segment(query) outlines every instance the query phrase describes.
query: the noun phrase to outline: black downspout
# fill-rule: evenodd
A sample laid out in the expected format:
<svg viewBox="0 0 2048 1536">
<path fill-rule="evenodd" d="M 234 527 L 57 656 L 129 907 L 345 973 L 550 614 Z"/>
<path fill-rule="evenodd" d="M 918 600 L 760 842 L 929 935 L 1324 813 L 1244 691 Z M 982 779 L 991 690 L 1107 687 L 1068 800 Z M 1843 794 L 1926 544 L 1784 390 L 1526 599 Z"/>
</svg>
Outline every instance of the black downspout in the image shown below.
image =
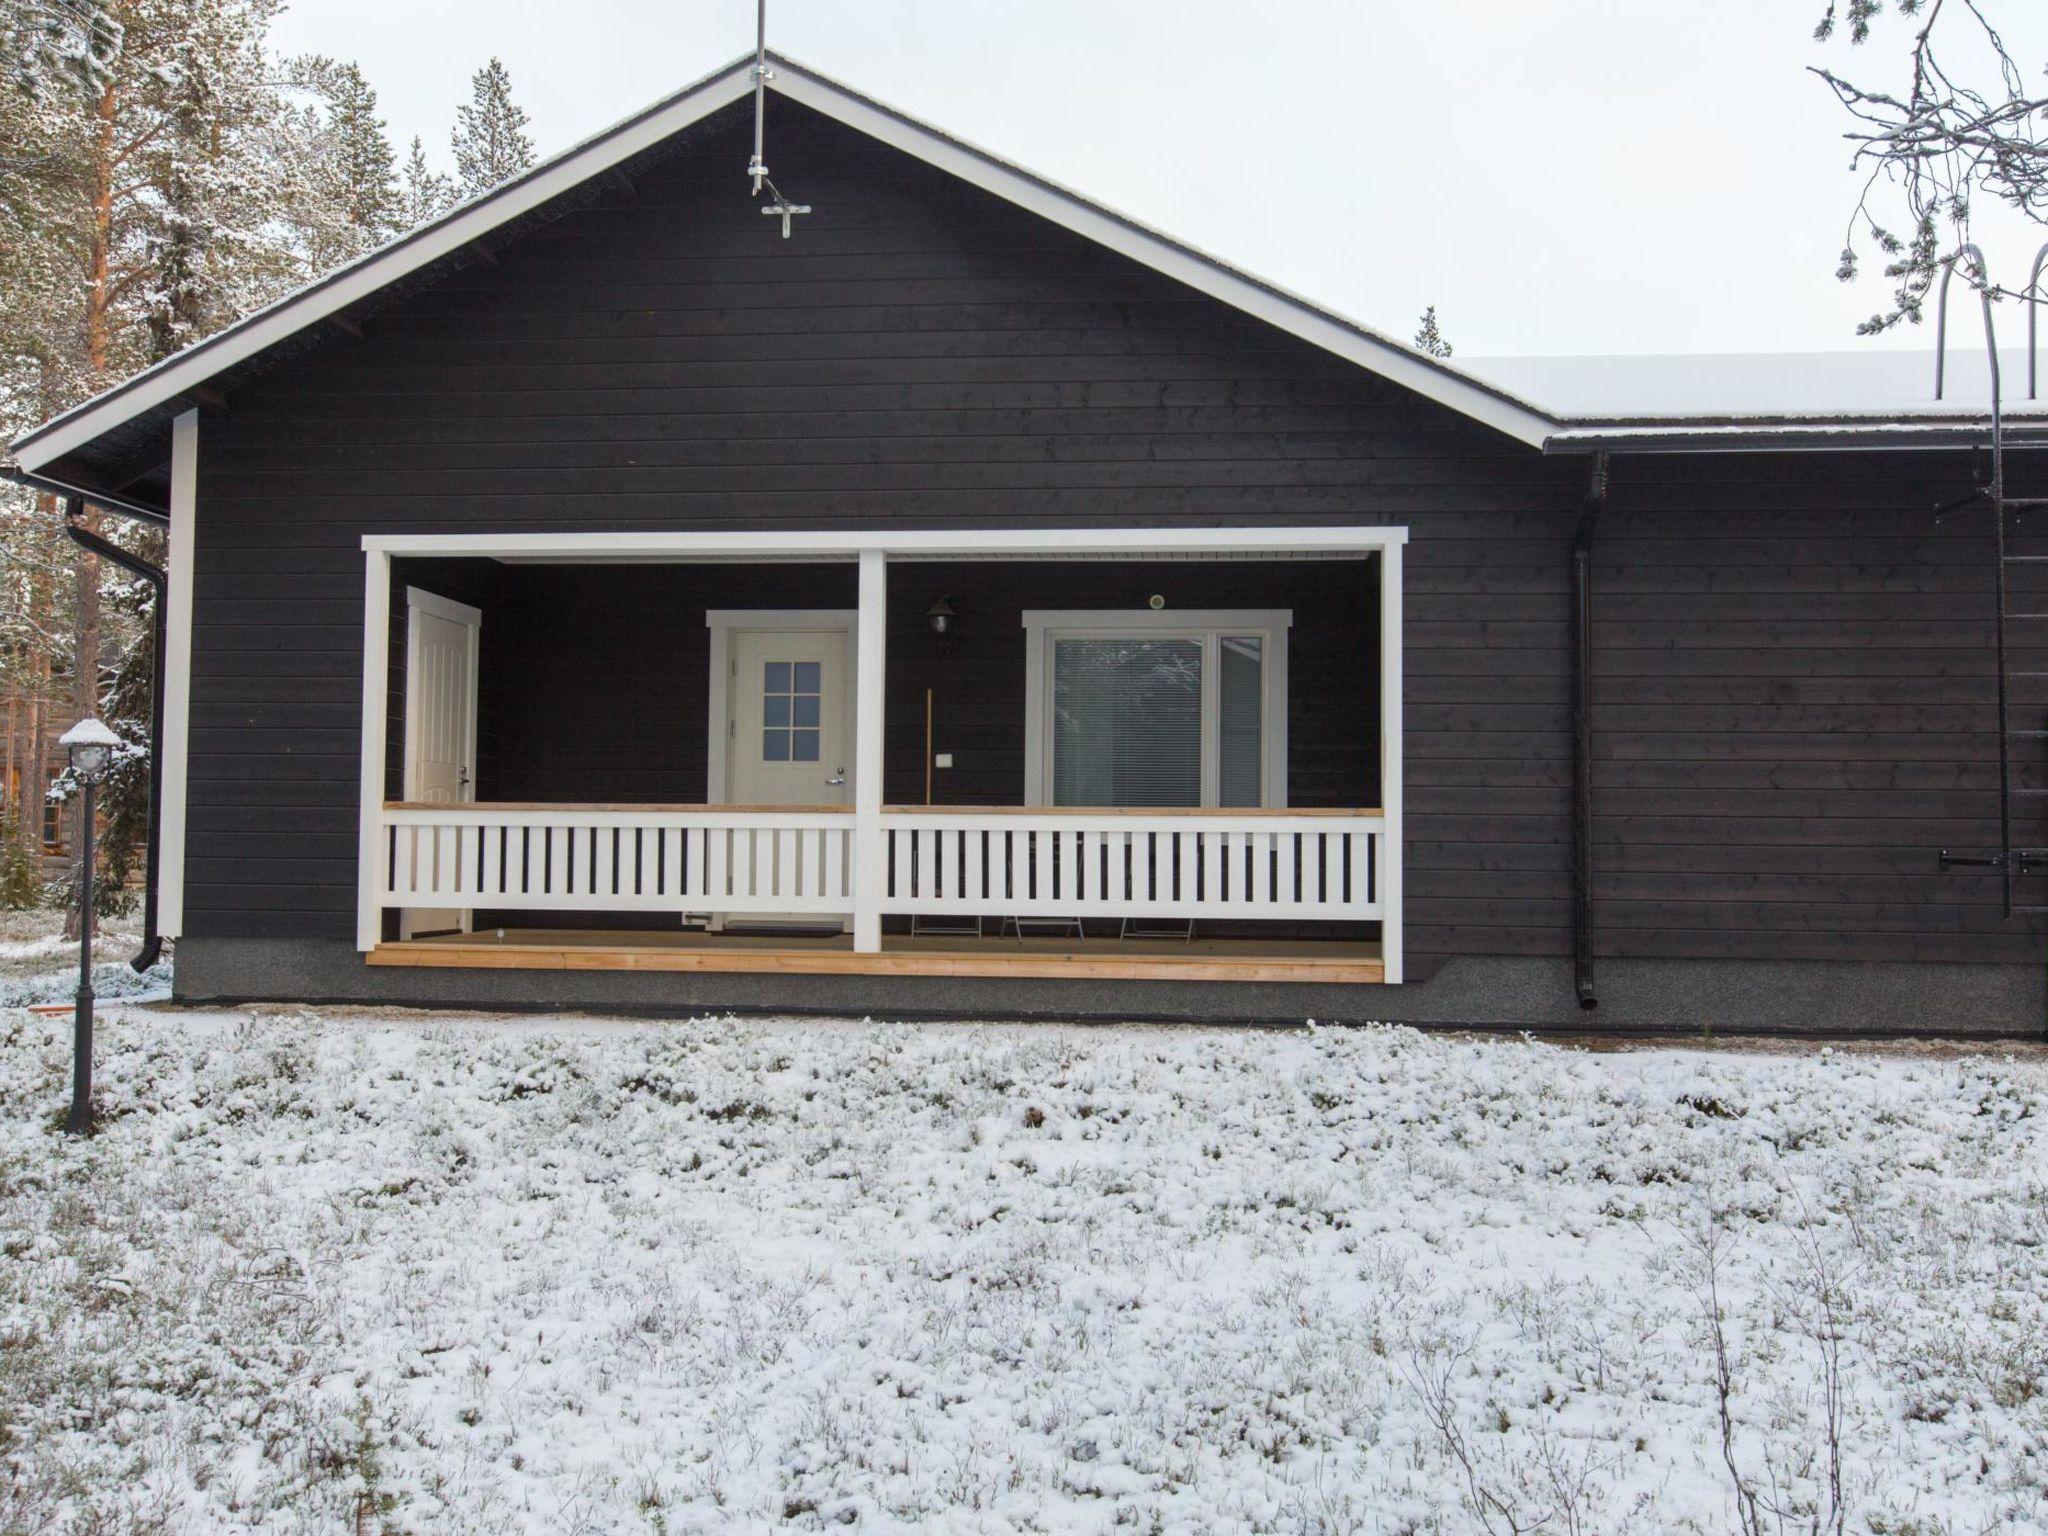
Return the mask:
<svg viewBox="0 0 2048 1536">
<path fill-rule="evenodd" d="M 164 571 L 76 523 L 80 502 L 75 496 L 66 500 L 66 532 L 74 543 L 151 583 L 155 591 L 150 735 L 149 796 L 145 868 L 144 929 L 142 947 L 129 963 L 138 974 L 149 970 L 161 955 L 162 939 L 158 932 L 159 820 L 161 796 L 164 701 L 164 666 L 167 626 L 167 579 Z"/>
<path fill-rule="evenodd" d="M 1573 882 L 1574 982 L 1579 1006 L 1588 1012 L 1598 1007 L 1594 961 L 1593 860 L 1591 617 L 1593 536 L 1609 490 L 1609 455 L 1604 449 L 1594 454 L 1589 483 L 1573 542 L 1571 562 L 1572 588 Z"/>
</svg>

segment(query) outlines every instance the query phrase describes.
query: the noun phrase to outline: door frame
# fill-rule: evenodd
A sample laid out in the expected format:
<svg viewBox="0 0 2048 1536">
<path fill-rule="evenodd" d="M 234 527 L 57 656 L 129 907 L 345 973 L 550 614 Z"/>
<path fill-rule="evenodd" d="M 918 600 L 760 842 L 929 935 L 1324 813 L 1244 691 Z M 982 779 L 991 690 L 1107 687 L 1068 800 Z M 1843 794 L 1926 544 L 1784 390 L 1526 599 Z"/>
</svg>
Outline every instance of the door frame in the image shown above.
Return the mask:
<svg viewBox="0 0 2048 1536">
<path fill-rule="evenodd" d="M 706 623 L 710 633 L 709 686 L 705 731 L 707 757 L 706 802 L 712 805 L 728 804 L 730 774 L 731 678 L 734 634 L 747 631 L 792 632 L 796 631 L 843 632 L 846 637 L 846 701 L 857 712 L 859 697 L 858 656 L 853 640 L 857 609 L 715 609 L 706 611 Z M 848 749 L 849 804 L 857 787 L 855 755 Z M 716 729 L 720 723 L 729 727 L 723 735 Z M 848 719 L 849 730 L 858 720 Z"/>
<path fill-rule="evenodd" d="M 465 755 L 469 767 L 468 801 L 476 799 L 480 663 L 481 610 L 409 584 L 406 589 L 406 646 L 404 743 L 400 798 L 410 801 L 418 795 L 418 752 L 421 691 L 414 684 L 419 675 L 419 615 L 425 613 L 465 627 L 467 634 L 467 666 L 468 690 L 463 726 Z M 425 910 L 456 910 L 458 931 L 469 932 L 473 926 L 474 908 Z M 399 909 L 400 939 L 412 937 L 412 908 Z"/>
</svg>

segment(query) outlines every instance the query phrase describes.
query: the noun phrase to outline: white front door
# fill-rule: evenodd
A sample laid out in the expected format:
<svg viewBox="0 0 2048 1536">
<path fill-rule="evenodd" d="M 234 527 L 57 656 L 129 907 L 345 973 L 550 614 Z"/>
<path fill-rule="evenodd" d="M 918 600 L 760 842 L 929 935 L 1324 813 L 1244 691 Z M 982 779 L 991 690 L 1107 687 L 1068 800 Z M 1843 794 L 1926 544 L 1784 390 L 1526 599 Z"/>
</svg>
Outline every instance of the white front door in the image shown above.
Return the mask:
<svg viewBox="0 0 2048 1536">
<path fill-rule="evenodd" d="M 481 613 L 476 609 L 416 588 L 407 589 L 408 624 L 404 800 L 434 804 L 468 803 L 475 800 L 478 665 Z M 403 908 L 399 926 L 402 939 L 423 933 L 468 930 L 471 914 L 459 909 Z"/>
<path fill-rule="evenodd" d="M 851 804 L 852 695 L 850 630 L 843 627 L 779 630 L 734 628 L 729 632 L 725 724 L 726 766 L 724 797 L 730 804 L 759 807 Z M 751 924 L 821 926 L 817 914 L 786 917 L 749 913 L 720 926 Z M 837 919 L 824 919 L 822 926 L 839 927 Z"/>
</svg>

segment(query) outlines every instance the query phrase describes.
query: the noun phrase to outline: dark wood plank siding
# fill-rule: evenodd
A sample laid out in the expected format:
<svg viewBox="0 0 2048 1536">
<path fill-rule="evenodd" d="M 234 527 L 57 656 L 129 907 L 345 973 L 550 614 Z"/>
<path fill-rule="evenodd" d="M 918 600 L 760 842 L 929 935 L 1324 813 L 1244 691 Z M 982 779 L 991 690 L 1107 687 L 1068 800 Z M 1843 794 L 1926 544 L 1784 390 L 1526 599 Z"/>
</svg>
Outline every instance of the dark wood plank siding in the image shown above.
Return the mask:
<svg viewBox="0 0 2048 1536">
<path fill-rule="evenodd" d="M 540 529 L 1390 522 L 1410 527 L 1406 605 L 1410 974 L 1448 953 L 1564 954 L 1569 944 L 1566 560 L 1586 466 L 1543 457 L 786 102 L 775 102 L 778 162 L 817 211 L 784 243 L 733 182 L 747 148 L 744 112 L 707 125 L 691 148 L 642 177 L 636 201 L 610 195 L 376 317 L 364 342 L 340 336 L 247 389 L 202 426 L 187 932 L 345 937 L 351 932 L 363 533 Z M 1596 558 L 1599 921 L 1604 954 L 2038 960 L 2037 942 L 1997 915 L 1993 880 L 1936 869 L 1935 850 L 1995 836 L 1988 525 L 1979 514 L 1932 515 L 1970 481 L 1964 454 L 1621 459 Z M 727 577 L 505 570 L 486 627 L 486 673 L 545 680 L 517 709 L 487 700 L 486 794 L 699 793 L 702 752 L 648 730 L 702 711 L 702 618 L 677 619 L 666 582 Z M 919 798 L 923 687 L 947 688 L 959 766 L 940 792 L 957 800 L 1013 797 L 1022 679 L 1002 662 L 1010 616 L 999 570 L 897 569 L 888 793 Z M 1295 718 L 1296 797 L 1345 802 L 1373 754 L 1371 710 Z M 919 652 L 923 606 L 943 587 L 966 617 L 945 661 Z M 1318 568 L 1287 606 L 1365 621 Z M 603 638 L 628 647 L 637 668 L 596 679 L 578 652 Z M 1120 592 L 1115 567 L 1072 566 L 1069 591 Z M 1335 695 L 1353 680 L 1296 663 L 1297 688 Z"/>
</svg>

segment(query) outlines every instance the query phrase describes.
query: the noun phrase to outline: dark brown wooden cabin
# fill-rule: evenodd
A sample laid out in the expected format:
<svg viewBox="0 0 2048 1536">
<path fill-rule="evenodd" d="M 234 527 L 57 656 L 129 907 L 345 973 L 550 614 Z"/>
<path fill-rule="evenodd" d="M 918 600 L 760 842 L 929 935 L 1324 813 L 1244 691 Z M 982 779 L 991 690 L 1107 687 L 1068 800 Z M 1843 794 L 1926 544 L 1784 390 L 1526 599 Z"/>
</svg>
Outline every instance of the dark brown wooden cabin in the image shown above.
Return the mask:
<svg viewBox="0 0 2048 1536">
<path fill-rule="evenodd" d="M 973 1017 L 1403 1020 L 1499 1025 L 2036 1033 L 2044 1025 L 2042 877 L 2018 851 L 2047 844 L 2048 740 L 2016 738 L 2001 794 L 2001 684 L 2017 731 L 2048 726 L 2048 644 L 2016 617 L 2002 681 L 1985 412 L 1566 419 L 1280 292 L 784 61 L 767 122 L 776 162 L 811 207 L 788 239 L 746 191 L 751 81 L 739 64 L 29 435 L 16 451 L 47 483 L 168 513 L 172 542 L 160 900 L 182 997 Z M 2039 416 L 2007 421 L 2009 487 L 2042 494 Z M 2048 565 L 2012 563 L 2013 613 L 2048 607 Z M 2047 552 L 2012 513 L 2008 553 Z"/>
</svg>

